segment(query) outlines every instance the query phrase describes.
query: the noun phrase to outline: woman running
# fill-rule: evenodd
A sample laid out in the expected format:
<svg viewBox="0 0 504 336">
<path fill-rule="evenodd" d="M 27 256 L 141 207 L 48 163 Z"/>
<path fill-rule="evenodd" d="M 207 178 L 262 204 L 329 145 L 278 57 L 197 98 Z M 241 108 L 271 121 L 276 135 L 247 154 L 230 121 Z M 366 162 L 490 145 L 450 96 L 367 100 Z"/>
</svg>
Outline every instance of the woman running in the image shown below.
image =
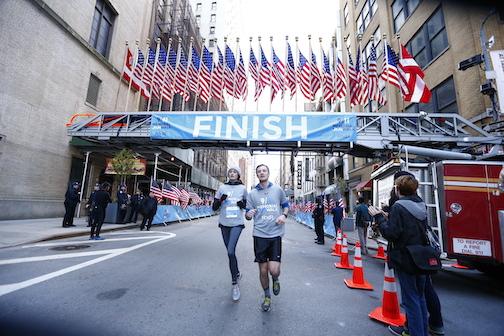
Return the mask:
<svg viewBox="0 0 504 336">
<path fill-rule="evenodd" d="M 240 292 L 238 284 L 238 280 L 241 278 L 235 253 L 237 243 L 239 239 L 241 232 L 244 227 L 244 210 L 246 206 L 247 191 L 240 178 L 241 170 L 237 167 L 230 167 L 227 172 L 228 180 L 225 184 L 221 185 L 216 193 L 212 207 L 214 211 L 221 208 L 219 219 L 219 225 L 229 258 L 229 266 L 231 274 L 232 284 L 232 300 L 237 302 L 240 298 Z"/>
</svg>

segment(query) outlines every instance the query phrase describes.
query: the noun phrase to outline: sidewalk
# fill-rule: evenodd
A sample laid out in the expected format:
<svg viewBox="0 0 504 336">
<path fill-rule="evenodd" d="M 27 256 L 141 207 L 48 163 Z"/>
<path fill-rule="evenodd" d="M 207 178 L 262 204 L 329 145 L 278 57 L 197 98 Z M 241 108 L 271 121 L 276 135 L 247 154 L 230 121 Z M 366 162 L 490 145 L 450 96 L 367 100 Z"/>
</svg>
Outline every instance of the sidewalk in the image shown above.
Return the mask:
<svg viewBox="0 0 504 336">
<path fill-rule="evenodd" d="M 75 227 L 63 228 L 62 223 L 63 218 L 49 218 L 35 219 L 13 220 L 6 220 L 0 221 L 0 248 L 4 248 L 48 240 L 88 235 L 91 229 L 87 225 L 87 218 L 84 217 L 80 218 L 74 218 Z M 116 230 L 120 230 L 128 228 L 137 227 L 139 224 L 130 223 L 126 224 L 112 224 L 104 223 L 101 232 L 107 232 Z"/>
</svg>

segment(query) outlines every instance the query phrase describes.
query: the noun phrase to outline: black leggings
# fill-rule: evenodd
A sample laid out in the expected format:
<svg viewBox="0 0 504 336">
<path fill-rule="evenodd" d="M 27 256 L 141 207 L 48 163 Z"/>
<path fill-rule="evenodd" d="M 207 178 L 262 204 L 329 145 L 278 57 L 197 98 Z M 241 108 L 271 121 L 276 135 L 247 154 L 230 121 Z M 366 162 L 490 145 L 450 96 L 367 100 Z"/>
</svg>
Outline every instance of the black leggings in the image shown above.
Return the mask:
<svg viewBox="0 0 504 336">
<path fill-rule="evenodd" d="M 63 227 L 73 225 L 73 221 L 76 205 L 69 204 L 65 203 L 65 213 L 62 225 Z"/>
<path fill-rule="evenodd" d="M 91 237 L 100 235 L 101 228 L 104 221 L 105 213 L 105 211 L 97 209 L 95 210 L 94 210 L 92 215 L 93 219 L 93 220 L 91 224 L 91 230 L 90 235 Z"/>
<path fill-rule="evenodd" d="M 231 274 L 233 284 L 237 283 L 237 276 L 239 272 L 237 260 L 235 253 L 237 243 L 241 234 L 242 229 L 243 231 L 243 226 L 238 226 L 230 227 L 222 225 L 219 225 L 221 229 L 222 236 L 227 250 L 229 261 L 229 266 Z"/>
</svg>

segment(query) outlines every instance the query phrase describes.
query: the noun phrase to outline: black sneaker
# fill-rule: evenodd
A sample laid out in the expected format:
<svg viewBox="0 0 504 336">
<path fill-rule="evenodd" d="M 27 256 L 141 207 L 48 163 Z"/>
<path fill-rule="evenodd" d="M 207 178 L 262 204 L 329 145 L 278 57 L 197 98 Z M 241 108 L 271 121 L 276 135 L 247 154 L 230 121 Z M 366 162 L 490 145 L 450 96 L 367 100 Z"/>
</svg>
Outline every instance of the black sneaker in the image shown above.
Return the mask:
<svg viewBox="0 0 504 336">
<path fill-rule="evenodd" d="M 445 327 L 435 327 L 429 326 L 429 333 L 432 335 L 440 336 L 445 335 L 444 328 Z"/>
<path fill-rule="evenodd" d="M 274 280 L 273 283 L 273 293 L 275 296 L 279 295 L 280 291 L 280 284 L 278 280 Z"/>
<path fill-rule="evenodd" d="M 410 336 L 410 335 L 406 330 L 404 327 L 402 327 L 388 326 L 388 330 L 394 335 L 399 336 Z"/>
<path fill-rule="evenodd" d="M 264 297 L 263 304 L 262 302 L 261 307 L 264 312 L 268 312 L 271 308 L 271 298 L 269 297 Z"/>
</svg>

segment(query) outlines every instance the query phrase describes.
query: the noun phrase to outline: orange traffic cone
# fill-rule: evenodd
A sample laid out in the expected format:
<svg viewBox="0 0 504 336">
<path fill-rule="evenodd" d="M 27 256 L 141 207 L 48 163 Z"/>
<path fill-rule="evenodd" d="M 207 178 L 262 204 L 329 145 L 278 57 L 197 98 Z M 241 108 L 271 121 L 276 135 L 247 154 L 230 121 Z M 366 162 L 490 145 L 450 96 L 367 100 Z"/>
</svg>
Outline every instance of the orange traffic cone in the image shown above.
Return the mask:
<svg viewBox="0 0 504 336">
<path fill-rule="evenodd" d="M 384 247 L 380 244 L 378 242 L 378 247 L 377 254 L 372 257 L 375 258 L 384 260 L 387 260 L 387 257 L 384 252 Z"/>
<path fill-rule="evenodd" d="M 351 288 L 369 290 L 373 290 L 373 286 L 364 279 L 364 275 L 362 263 L 361 249 L 360 242 L 356 242 L 355 247 L 354 264 L 353 275 L 352 279 L 345 279 L 344 281 L 347 286 Z"/>
<path fill-rule="evenodd" d="M 395 282 L 395 278 L 393 270 L 389 269 L 387 263 L 385 263 L 385 267 L 384 286 L 383 291 L 382 306 L 377 308 L 370 313 L 369 312 L 369 317 L 390 325 L 398 327 L 403 325 L 405 321 L 405 315 L 400 313 L 400 309 L 397 295 L 397 291 Z"/>
<path fill-rule="evenodd" d="M 337 239 L 335 245 L 334 243 L 333 249 L 331 255 L 336 256 L 341 256 L 341 250 L 342 238 L 341 231 L 339 228 L 337 234 Z"/>
<path fill-rule="evenodd" d="M 348 252 L 347 241 L 347 237 L 345 233 L 343 236 L 343 243 L 340 258 L 340 262 L 333 264 L 337 268 L 349 269 L 353 269 L 353 266 L 349 264 Z"/>
</svg>

